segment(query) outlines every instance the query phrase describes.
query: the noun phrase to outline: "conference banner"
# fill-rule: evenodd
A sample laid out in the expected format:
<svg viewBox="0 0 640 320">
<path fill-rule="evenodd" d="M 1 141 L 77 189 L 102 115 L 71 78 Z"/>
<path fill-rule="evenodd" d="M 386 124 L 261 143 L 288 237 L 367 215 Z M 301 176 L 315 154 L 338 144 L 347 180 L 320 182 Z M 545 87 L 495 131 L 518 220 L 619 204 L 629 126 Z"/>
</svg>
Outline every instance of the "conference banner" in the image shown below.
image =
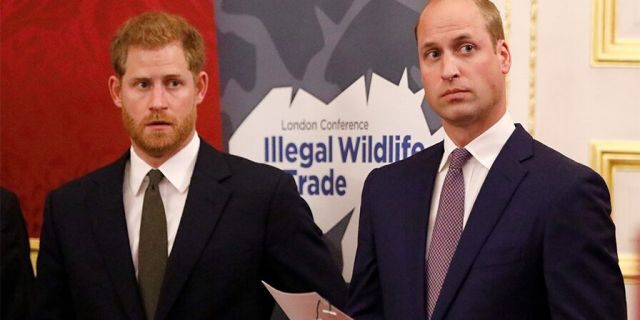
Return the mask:
<svg viewBox="0 0 640 320">
<path fill-rule="evenodd" d="M 323 231 L 335 257 L 341 265 L 345 279 L 350 281 L 356 247 L 361 190 L 367 175 L 372 169 L 407 158 L 442 139 L 439 119 L 424 102 L 417 57 L 414 27 L 425 1 L 409 0 L 354 0 L 335 1 L 305 0 L 271 1 L 228 0 L 214 2 L 217 32 L 223 141 L 229 152 L 285 170 L 295 179 L 300 193 L 311 207 L 316 222 Z"/>
</svg>

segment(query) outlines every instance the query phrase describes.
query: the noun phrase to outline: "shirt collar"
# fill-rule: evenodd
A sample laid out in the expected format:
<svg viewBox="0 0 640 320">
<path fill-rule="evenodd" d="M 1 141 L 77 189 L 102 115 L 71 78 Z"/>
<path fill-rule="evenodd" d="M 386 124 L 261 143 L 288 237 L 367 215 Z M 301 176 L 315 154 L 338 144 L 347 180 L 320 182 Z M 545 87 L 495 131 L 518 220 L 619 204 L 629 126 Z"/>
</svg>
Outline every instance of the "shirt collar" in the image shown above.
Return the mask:
<svg viewBox="0 0 640 320">
<path fill-rule="evenodd" d="M 166 161 L 158 168 L 169 182 L 181 193 L 186 191 L 190 183 L 198 153 L 200 144 L 200 140 L 196 132 L 191 140 L 186 146 L 173 156 Z M 132 146 L 130 149 L 130 167 L 129 176 L 130 186 L 137 196 L 141 191 L 143 183 L 148 172 L 153 168 L 138 156 Z"/>
<path fill-rule="evenodd" d="M 491 127 L 473 140 L 464 147 L 481 165 L 489 170 L 504 145 L 515 129 L 514 121 L 507 111 L 505 114 Z M 449 154 L 458 147 L 444 131 L 444 153 L 438 171 L 442 171 L 448 163 Z"/>
</svg>

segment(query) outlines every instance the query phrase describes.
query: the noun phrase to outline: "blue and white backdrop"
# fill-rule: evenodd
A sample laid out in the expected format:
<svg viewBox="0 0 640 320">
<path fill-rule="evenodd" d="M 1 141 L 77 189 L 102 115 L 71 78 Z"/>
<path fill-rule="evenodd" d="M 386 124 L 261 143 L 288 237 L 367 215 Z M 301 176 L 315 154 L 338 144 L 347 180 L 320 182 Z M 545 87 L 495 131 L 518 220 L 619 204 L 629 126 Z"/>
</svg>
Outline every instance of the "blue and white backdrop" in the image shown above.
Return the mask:
<svg viewBox="0 0 640 320">
<path fill-rule="evenodd" d="M 350 281 L 357 240 L 360 197 L 364 180 L 372 169 L 407 157 L 441 140 L 440 121 L 424 101 L 417 56 L 414 27 L 425 0 L 283 0 L 277 1 L 225 0 L 215 2 L 215 15 L 217 27 L 223 142 L 229 152 L 281 168 L 294 176 L 301 194 L 311 207 L 316 222 L 323 231 L 342 267 L 344 279 Z"/>
</svg>

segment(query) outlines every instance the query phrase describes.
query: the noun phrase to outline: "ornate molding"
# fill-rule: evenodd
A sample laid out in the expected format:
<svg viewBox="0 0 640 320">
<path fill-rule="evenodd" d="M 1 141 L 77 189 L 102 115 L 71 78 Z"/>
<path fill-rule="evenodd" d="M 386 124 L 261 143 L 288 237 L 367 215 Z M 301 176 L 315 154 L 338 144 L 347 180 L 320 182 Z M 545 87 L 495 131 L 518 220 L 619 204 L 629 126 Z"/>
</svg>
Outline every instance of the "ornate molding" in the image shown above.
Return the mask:
<svg viewBox="0 0 640 320">
<path fill-rule="evenodd" d="M 537 38 L 538 0 L 530 0 L 530 35 L 529 39 L 530 43 L 529 70 L 529 132 L 532 136 L 535 136 L 535 125 L 536 103 L 536 80 L 537 58 Z"/>
<path fill-rule="evenodd" d="M 618 0 L 593 0 L 593 38 L 592 65 L 599 66 L 640 67 L 640 38 L 620 38 L 617 34 L 617 20 Z"/>
<path fill-rule="evenodd" d="M 640 171 L 640 141 L 594 141 L 592 144 L 592 168 L 602 176 L 612 193 L 616 190 L 614 188 L 615 182 L 614 177 L 615 171 L 620 169 L 629 170 Z M 640 255 L 629 253 L 619 253 L 619 262 L 626 284 L 640 284 Z M 612 204 L 612 218 L 617 214 L 613 203 Z"/>
</svg>

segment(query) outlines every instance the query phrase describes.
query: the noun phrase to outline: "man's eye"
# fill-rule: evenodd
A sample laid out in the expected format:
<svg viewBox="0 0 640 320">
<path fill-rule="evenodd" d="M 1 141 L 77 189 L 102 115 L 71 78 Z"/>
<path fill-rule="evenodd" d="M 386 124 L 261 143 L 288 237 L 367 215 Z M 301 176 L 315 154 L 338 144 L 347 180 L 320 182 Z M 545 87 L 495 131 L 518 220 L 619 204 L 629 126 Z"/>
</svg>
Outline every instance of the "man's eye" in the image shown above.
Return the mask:
<svg viewBox="0 0 640 320">
<path fill-rule="evenodd" d="M 460 50 L 465 53 L 468 53 L 474 50 L 474 45 L 470 44 L 466 44 L 462 46 Z"/>
<path fill-rule="evenodd" d="M 440 56 L 440 52 L 435 50 L 432 50 L 425 53 L 425 58 L 428 59 L 435 59 L 439 57 Z"/>
<path fill-rule="evenodd" d="M 168 82 L 168 86 L 171 87 L 176 88 L 174 87 L 179 87 L 181 85 L 181 81 L 177 80 L 171 80 Z"/>
<path fill-rule="evenodd" d="M 143 89 L 147 88 L 149 87 L 149 83 L 145 81 L 140 81 L 136 83 L 136 87 Z"/>
</svg>

